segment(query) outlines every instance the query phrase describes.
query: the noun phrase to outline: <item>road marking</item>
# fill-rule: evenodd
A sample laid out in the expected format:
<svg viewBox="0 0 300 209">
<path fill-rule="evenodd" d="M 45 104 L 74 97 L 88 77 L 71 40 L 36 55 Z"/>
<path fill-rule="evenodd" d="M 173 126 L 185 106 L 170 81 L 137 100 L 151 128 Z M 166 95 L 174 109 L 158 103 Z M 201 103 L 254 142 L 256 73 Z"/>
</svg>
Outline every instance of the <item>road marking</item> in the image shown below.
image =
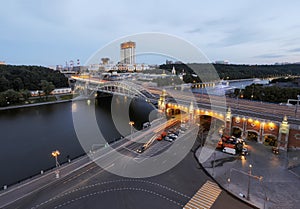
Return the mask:
<svg viewBox="0 0 300 209">
<path fill-rule="evenodd" d="M 63 197 L 71 194 L 85 189 L 89 189 L 94 187 L 103 185 L 107 184 L 123 182 L 138 182 L 142 183 L 149 184 L 160 187 L 164 189 L 172 192 L 185 198 L 190 199 L 192 198 L 188 196 L 171 188 L 168 187 L 155 182 L 148 181 L 139 179 L 117 179 L 119 180 L 114 180 L 96 183 L 91 185 L 89 185 L 71 190 L 60 195 L 58 195 L 46 201 L 39 204 L 31 208 L 33 209 L 37 208 L 45 204 Z M 90 193 L 89 195 L 91 195 Z"/>
<path fill-rule="evenodd" d="M 183 208 L 184 209 L 197 209 L 201 208 L 206 209 L 211 208 L 211 207 L 222 191 L 217 184 L 214 183 L 210 181 L 207 181 L 197 192 Z"/>
<path fill-rule="evenodd" d="M 130 187 L 125 187 L 121 188 L 118 188 L 103 190 L 85 195 L 81 196 L 63 203 L 54 207 L 54 209 L 60 208 L 67 205 L 88 197 L 96 195 L 99 195 L 110 192 L 127 191 L 138 191 L 152 194 L 153 195 L 157 196 L 168 201 L 181 207 L 183 207 L 183 205 L 182 204 L 163 195 L 152 191 L 140 188 Z"/>
<path fill-rule="evenodd" d="M 70 178 L 63 182 L 64 184 L 70 181 L 75 179 L 76 178 L 77 178 L 82 175 L 97 167 L 99 167 L 95 165 L 86 170 L 78 174 L 77 175 Z"/>
</svg>

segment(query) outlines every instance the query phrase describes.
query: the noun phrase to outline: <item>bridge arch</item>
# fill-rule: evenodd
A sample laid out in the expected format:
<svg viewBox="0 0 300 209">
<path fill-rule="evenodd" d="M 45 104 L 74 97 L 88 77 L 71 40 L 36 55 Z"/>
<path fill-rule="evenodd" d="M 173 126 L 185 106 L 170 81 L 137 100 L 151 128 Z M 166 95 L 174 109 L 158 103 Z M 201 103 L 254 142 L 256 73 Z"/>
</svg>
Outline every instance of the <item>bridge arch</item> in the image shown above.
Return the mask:
<svg viewBox="0 0 300 209">
<path fill-rule="evenodd" d="M 249 129 L 250 130 L 246 130 L 246 136 L 248 140 L 252 141 L 259 142 L 260 139 L 259 138 L 260 136 L 258 131 Z"/>
<path fill-rule="evenodd" d="M 137 97 L 145 99 L 155 99 L 155 96 L 145 88 L 143 86 L 135 84 L 135 83 L 127 81 L 103 81 L 95 80 L 87 81 L 77 80 L 76 85 L 77 89 L 78 88 L 82 90 L 84 87 L 86 90 L 85 94 L 89 94 L 87 92 L 87 90 L 91 91 L 89 92 L 91 96 L 91 92 L 98 92 L 96 91 L 112 94 L 123 95 L 131 97 Z"/>
<path fill-rule="evenodd" d="M 278 142 L 276 141 L 278 140 L 276 135 L 272 134 L 264 134 L 263 137 L 263 144 L 269 146 L 277 146 Z"/>
<path fill-rule="evenodd" d="M 242 137 L 243 133 L 243 129 L 241 127 L 237 126 L 232 126 L 232 130 L 231 133 L 233 134 L 230 134 L 238 138 Z"/>
</svg>

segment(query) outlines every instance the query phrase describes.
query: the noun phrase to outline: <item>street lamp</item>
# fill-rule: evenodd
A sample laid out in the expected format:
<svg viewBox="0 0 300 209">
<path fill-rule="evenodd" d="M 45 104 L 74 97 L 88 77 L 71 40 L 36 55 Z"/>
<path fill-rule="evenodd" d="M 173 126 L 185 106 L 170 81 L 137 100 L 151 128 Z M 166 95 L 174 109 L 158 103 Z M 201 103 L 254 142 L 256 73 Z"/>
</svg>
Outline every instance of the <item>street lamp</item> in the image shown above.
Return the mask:
<svg viewBox="0 0 300 209">
<path fill-rule="evenodd" d="M 59 178 L 59 172 L 58 168 L 60 165 L 58 161 L 58 157 L 60 154 L 61 153 L 57 150 L 56 150 L 52 152 L 52 155 L 55 159 L 56 165 L 56 169 L 58 170 L 55 171 L 56 175 L 56 178 Z"/>
<path fill-rule="evenodd" d="M 252 166 L 250 163 L 249 168 L 248 183 L 247 198 L 247 200 L 250 200 L 250 179 L 252 175 Z"/>
<path fill-rule="evenodd" d="M 135 124 L 134 121 L 130 121 L 129 124 L 131 127 L 131 139 L 132 141 L 133 129 L 133 125 Z"/>
</svg>

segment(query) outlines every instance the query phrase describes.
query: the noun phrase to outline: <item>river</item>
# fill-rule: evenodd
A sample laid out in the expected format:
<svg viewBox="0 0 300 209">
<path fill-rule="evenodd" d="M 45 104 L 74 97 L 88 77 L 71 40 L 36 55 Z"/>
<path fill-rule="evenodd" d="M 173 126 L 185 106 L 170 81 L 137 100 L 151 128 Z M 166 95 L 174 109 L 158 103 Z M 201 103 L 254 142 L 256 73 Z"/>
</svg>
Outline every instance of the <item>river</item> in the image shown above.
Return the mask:
<svg viewBox="0 0 300 209">
<path fill-rule="evenodd" d="M 231 91 L 234 91 L 234 89 L 243 89 L 247 86 L 251 85 L 252 84 L 260 84 L 264 85 L 269 84 L 269 80 L 267 79 L 241 79 L 239 80 L 223 80 L 218 84 L 214 87 L 207 87 L 206 89 L 200 88 L 194 88 L 193 87 L 192 92 L 199 93 L 208 93 L 212 95 L 218 95 L 222 96 Z"/>
<path fill-rule="evenodd" d="M 58 158 L 60 163 L 67 162 L 69 158 L 72 159 L 85 154 L 78 140 L 74 129 L 72 115 L 72 102 L 22 108 L 0 111 L 0 129 L 1 133 L 0 144 L 0 162 L 1 166 L 0 179 L 0 187 L 13 184 L 40 173 L 40 171 L 49 169 L 55 167 L 55 161 L 51 154 L 53 150 L 59 150 L 61 154 Z M 124 124 L 127 128 L 127 132 L 121 135 L 115 127 L 111 114 L 111 105 L 112 97 L 100 98 L 95 101 L 95 110 L 97 122 L 100 129 L 107 142 L 111 142 L 121 137 L 130 133 L 130 128 L 127 120 Z M 131 101 L 124 97 L 117 97 L 116 107 L 121 109 L 129 105 L 130 114 L 130 120 L 135 121 L 135 127 L 140 128 L 142 123 L 149 120 L 149 114 L 154 108 L 147 103 L 140 100 L 135 100 Z M 87 103 L 87 101 L 81 101 L 81 103 Z"/>
</svg>

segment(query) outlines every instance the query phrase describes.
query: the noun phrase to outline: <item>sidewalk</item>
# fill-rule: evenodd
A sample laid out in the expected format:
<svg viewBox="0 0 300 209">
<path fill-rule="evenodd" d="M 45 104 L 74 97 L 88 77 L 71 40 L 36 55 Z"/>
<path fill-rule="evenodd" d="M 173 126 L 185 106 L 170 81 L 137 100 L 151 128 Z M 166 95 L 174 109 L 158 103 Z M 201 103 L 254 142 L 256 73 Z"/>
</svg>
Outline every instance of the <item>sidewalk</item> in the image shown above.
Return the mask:
<svg viewBox="0 0 300 209">
<path fill-rule="evenodd" d="M 54 183 L 54 182 L 58 181 L 71 173 L 80 169 L 88 165 L 92 162 L 88 156 L 86 155 L 85 155 L 75 160 L 70 163 L 63 164 L 59 169 L 59 178 L 56 178 L 56 168 L 53 169 L 48 171 L 43 174 L 38 175 L 30 179 L 24 181 L 18 184 L 16 184 L 4 190 L 0 190 L 0 208 L 3 208 L 13 202 L 17 201 L 17 200 L 29 195 L 35 191 L 42 188 Z"/>
<path fill-rule="evenodd" d="M 196 155 L 199 161 L 206 170 L 223 188 L 239 198 L 247 202 L 260 208 L 269 208 L 278 209 L 276 208 L 294 209 L 299 208 L 300 200 L 300 194 L 299 190 L 300 186 L 300 170 L 299 166 L 296 166 L 291 169 L 287 169 L 290 164 L 292 159 L 299 161 L 297 157 L 300 151 L 294 151 L 290 157 L 286 152 L 281 151 L 279 155 L 275 155 L 271 152 L 271 148 L 259 143 L 247 141 L 249 155 L 244 159 L 237 155 L 236 156 L 224 153 L 222 151 L 213 149 L 206 146 L 197 150 Z M 251 176 L 249 179 L 250 163 L 251 165 Z M 209 154 L 204 161 L 202 157 L 208 154 Z M 249 190 L 249 201 L 247 198 Z"/>
</svg>

